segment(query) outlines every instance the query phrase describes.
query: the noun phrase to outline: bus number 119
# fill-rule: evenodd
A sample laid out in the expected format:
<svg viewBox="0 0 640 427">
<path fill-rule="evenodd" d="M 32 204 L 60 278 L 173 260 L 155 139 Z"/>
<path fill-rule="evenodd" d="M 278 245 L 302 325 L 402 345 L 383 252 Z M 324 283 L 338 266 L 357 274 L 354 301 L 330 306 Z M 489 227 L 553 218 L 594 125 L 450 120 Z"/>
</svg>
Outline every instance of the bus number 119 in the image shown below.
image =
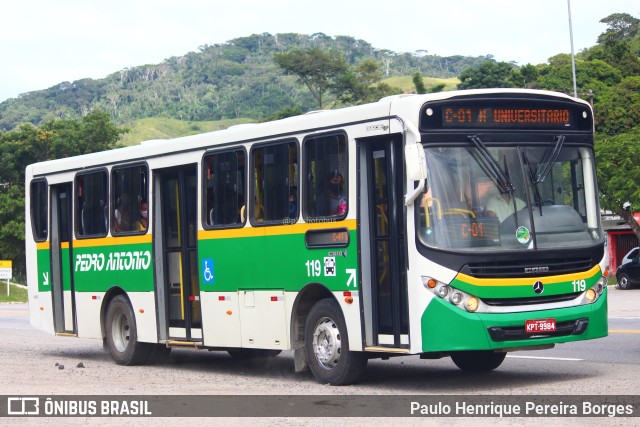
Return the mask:
<svg viewBox="0 0 640 427">
<path fill-rule="evenodd" d="M 321 274 L 321 264 L 319 260 L 307 260 L 306 263 L 307 271 L 307 275 L 310 277 L 319 277 Z"/>
</svg>

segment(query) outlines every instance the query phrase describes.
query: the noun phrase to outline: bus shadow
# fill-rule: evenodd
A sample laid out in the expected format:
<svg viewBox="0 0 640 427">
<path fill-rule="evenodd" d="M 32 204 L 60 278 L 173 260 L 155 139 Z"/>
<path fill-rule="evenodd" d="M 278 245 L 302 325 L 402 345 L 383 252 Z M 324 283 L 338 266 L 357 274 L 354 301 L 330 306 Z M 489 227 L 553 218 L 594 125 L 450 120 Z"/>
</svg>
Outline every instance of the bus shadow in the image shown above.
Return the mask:
<svg viewBox="0 0 640 427">
<path fill-rule="evenodd" d="M 484 373 L 470 373 L 459 370 L 448 357 L 440 360 L 421 360 L 417 357 L 407 357 L 389 361 L 371 360 L 364 375 L 358 383 L 352 387 L 362 393 L 370 393 L 383 388 L 388 391 L 405 394 L 413 392 L 422 394 L 426 392 L 445 394 L 465 393 L 472 389 L 477 391 L 479 387 L 486 393 L 494 393 L 501 390 L 508 390 L 510 394 L 514 389 L 525 390 L 529 387 L 543 384 L 561 387 L 563 383 L 573 384 L 577 381 L 588 380 L 603 375 L 596 370 L 564 371 L 562 367 L 553 367 L 547 363 L 541 369 L 541 361 L 529 362 L 526 366 L 519 360 L 506 360 L 501 367 L 493 371 Z M 310 393 L 317 391 L 323 394 L 327 393 L 326 386 L 317 383 L 310 372 L 295 373 L 292 352 L 287 352 L 276 357 L 245 360 L 234 359 L 224 352 L 193 353 L 187 350 L 174 351 L 166 366 L 171 369 L 205 372 L 216 375 L 241 376 L 290 382 L 304 382 Z"/>
</svg>

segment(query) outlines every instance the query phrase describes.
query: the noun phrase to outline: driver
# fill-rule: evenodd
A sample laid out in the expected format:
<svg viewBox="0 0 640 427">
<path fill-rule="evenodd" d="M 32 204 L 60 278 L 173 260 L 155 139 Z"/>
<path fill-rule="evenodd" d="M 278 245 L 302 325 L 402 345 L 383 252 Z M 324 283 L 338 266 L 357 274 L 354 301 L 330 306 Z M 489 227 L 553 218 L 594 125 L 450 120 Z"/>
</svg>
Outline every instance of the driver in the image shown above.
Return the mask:
<svg viewBox="0 0 640 427">
<path fill-rule="evenodd" d="M 514 213 L 526 207 L 526 205 L 524 201 L 506 192 L 500 194 L 493 197 L 487 202 L 486 211 L 486 215 L 492 217 L 497 217 L 501 223 L 508 217 Z"/>
</svg>

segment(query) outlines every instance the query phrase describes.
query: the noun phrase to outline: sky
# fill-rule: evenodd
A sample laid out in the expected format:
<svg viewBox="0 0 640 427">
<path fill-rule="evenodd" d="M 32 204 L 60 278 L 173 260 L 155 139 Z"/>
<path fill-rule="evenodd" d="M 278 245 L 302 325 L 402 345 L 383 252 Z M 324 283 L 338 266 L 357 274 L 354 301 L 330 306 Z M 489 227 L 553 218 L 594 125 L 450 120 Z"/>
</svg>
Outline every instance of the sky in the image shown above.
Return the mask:
<svg viewBox="0 0 640 427">
<path fill-rule="evenodd" d="M 3 3 L 0 24 L 0 102 L 27 92 L 45 89 L 62 82 L 88 78 L 98 79 L 123 69 L 146 64 L 158 64 L 168 58 L 198 51 L 199 46 L 223 43 L 235 38 L 264 33 L 323 33 L 330 36 L 344 35 L 367 41 L 375 48 L 403 52 L 425 51 L 442 56 L 458 55 L 475 56 L 492 54 L 497 61 L 540 64 L 557 53 L 571 53 L 568 0 L 392 0 L 325 0 L 318 2 L 299 0 L 108 0 L 18 0 Z M 607 28 L 598 21 L 614 13 L 627 13 L 640 19 L 640 2 L 636 0 L 574 0 L 570 2 L 574 47 L 576 53 L 595 44 L 598 36 Z"/>
</svg>

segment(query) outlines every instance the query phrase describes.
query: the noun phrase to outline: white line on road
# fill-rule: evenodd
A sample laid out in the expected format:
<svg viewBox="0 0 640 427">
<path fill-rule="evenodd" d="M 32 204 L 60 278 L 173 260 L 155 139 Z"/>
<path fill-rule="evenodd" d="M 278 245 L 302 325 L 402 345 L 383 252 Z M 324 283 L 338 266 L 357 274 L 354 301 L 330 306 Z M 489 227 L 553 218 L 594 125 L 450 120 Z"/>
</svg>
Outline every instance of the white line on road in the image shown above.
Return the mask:
<svg viewBox="0 0 640 427">
<path fill-rule="evenodd" d="M 582 361 L 585 359 L 573 358 L 567 358 L 553 357 L 531 356 L 508 355 L 507 355 L 507 357 L 512 358 L 536 359 L 545 360 L 551 360 L 572 361 Z"/>
</svg>

